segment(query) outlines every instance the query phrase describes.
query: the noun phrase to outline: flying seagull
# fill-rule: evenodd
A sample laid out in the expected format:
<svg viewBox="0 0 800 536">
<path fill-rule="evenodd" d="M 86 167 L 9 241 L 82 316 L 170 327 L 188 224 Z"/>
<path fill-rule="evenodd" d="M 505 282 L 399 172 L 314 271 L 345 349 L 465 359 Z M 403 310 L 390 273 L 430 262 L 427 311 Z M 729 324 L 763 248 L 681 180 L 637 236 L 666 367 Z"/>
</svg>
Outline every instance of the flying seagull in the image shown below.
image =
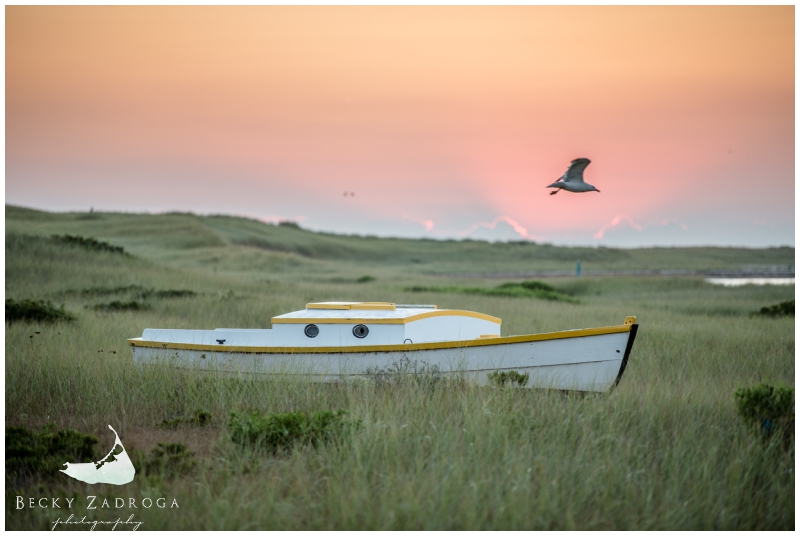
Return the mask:
<svg viewBox="0 0 800 536">
<path fill-rule="evenodd" d="M 558 188 L 549 195 L 555 195 L 561 189 L 576 193 L 594 191 L 601 192 L 593 186 L 583 181 L 583 170 L 592 162 L 586 158 L 579 158 L 572 161 L 566 172 L 555 182 L 547 186 L 547 188 Z"/>
</svg>

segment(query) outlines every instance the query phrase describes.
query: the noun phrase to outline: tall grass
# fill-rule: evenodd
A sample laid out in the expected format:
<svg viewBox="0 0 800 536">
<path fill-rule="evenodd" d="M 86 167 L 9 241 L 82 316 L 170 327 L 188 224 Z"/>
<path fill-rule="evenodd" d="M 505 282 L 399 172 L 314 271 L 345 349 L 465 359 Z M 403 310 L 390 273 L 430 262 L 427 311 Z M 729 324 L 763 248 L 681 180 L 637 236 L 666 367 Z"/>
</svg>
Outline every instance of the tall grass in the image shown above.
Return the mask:
<svg viewBox="0 0 800 536">
<path fill-rule="evenodd" d="M 761 307 L 792 299 L 793 287 L 716 287 L 694 278 L 595 278 L 548 280 L 556 290 L 578 297 L 580 304 L 476 294 L 404 292 L 406 286 L 497 286 L 502 280 L 446 280 L 384 261 L 362 262 L 355 273 L 349 260 L 239 245 L 230 237 L 262 233 L 262 223 L 183 215 L 143 216 L 100 214 L 97 219 L 19 212 L 9 230 L 27 217 L 28 233 L 89 235 L 125 247 L 129 257 L 6 236 L 6 285 L 8 298 L 53 300 L 77 317 L 74 322 L 6 324 L 6 426 L 72 428 L 100 439 L 99 452 L 107 452 L 114 442 L 105 425 L 114 425 L 138 469 L 135 480 L 124 487 L 82 484 L 59 473 L 16 488 L 6 480 L 6 526 L 11 529 L 46 529 L 61 513 L 40 509 L 15 510 L 14 496 L 76 496 L 72 513 L 101 521 L 135 514 L 144 529 L 383 529 L 786 530 L 794 527 L 794 454 L 753 435 L 737 414 L 734 390 L 762 383 L 794 385 L 794 318 L 750 316 Z M 637 315 L 640 329 L 625 375 L 617 388 L 604 396 L 479 386 L 449 381 L 311 383 L 295 377 L 255 378 L 133 364 L 126 341 L 146 328 L 269 327 L 270 317 L 303 307 L 306 302 L 332 299 L 383 300 L 476 310 L 503 318 L 503 335 L 618 324 L 628 315 Z M 345 438 L 306 446 L 301 441 L 276 453 L 243 448 L 231 441 L 229 414 L 309 414 L 339 410 L 362 424 Z M 96 291 L 116 289 L 193 290 L 150 299 L 148 310 L 107 312 L 91 308 L 95 303 L 126 297 Z M 87 510 L 87 496 L 175 498 L 181 508 Z M 180 471 L 162 471 L 149 461 L 154 450 L 184 453 L 190 463 Z M 364 238 L 364 244 L 403 258 L 403 243 Z M 297 244 L 308 248 L 306 231 L 276 226 L 270 233 L 297 233 Z M 188 417 L 201 411 L 211 416 L 204 426 L 194 426 Z M 485 246 L 466 243 L 459 255 L 467 256 Z M 172 218 L 186 222 L 184 231 L 167 227 Z M 430 258 L 430 265 L 445 271 L 450 265 Z M 717 260 L 725 266 L 733 253 L 723 251 Z M 371 274 L 376 280 L 354 283 L 361 274 Z M 611 251 L 606 255 L 636 257 L 636 253 Z M 697 262 L 685 256 L 670 262 Z"/>
</svg>

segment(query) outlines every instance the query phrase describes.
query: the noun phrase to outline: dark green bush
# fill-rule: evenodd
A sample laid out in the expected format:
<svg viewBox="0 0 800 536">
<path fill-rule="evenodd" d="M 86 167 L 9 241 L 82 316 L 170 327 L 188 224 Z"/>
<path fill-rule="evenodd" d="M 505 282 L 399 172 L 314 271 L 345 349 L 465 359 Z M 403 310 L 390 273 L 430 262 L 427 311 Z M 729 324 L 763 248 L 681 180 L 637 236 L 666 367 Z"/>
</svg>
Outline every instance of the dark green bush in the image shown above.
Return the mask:
<svg viewBox="0 0 800 536">
<path fill-rule="evenodd" d="M 151 450 L 150 454 L 143 464 L 145 470 L 148 475 L 160 475 L 166 477 L 171 477 L 188 474 L 192 472 L 196 466 L 195 454 L 182 443 L 158 443 L 157 447 Z"/>
<path fill-rule="evenodd" d="M 205 426 L 211 423 L 213 417 L 212 414 L 203 410 L 195 410 L 193 415 L 189 421 L 191 424 L 195 424 L 199 426 Z"/>
<path fill-rule="evenodd" d="M 497 295 L 504 295 L 526 297 L 533 297 L 547 300 L 556 301 L 577 302 L 577 300 L 547 284 L 540 281 L 532 280 L 518 283 L 512 282 L 503 284 L 491 290 Z"/>
<path fill-rule="evenodd" d="M 36 301 L 27 299 L 19 301 L 11 299 L 7 299 L 5 305 L 5 314 L 6 322 L 10 323 L 19 321 L 28 322 L 48 322 L 71 321 L 76 318 L 64 310 L 63 303 L 60 308 L 56 308 L 50 301 L 46 301 L 40 300 Z"/>
<path fill-rule="evenodd" d="M 776 387 L 763 383 L 751 388 L 740 388 L 736 390 L 735 396 L 738 412 L 748 426 L 767 439 L 777 436 L 781 437 L 787 446 L 794 440 L 794 388 L 786 386 Z"/>
<path fill-rule="evenodd" d="M 773 306 L 763 307 L 759 310 L 758 314 L 772 317 L 787 316 L 795 316 L 795 300 L 790 301 L 782 302 Z"/>
<path fill-rule="evenodd" d="M 75 290 L 65 291 L 66 294 L 78 294 L 89 297 L 94 296 L 105 296 L 127 294 L 143 299 L 153 297 L 162 299 L 167 298 L 172 298 L 193 297 L 197 295 L 195 291 L 183 289 L 175 289 L 157 290 L 133 284 L 132 285 L 113 287 L 90 287 L 79 291 Z"/>
<path fill-rule="evenodd" d="M 356 283 L 366 283 L 376 281 L 376 278 L 367 274 L 356 279 Z"/>
<path fill-rule="evenodd" d="M 165 419 L 160 424 L 161 427 L 174 429 L 183 424 L 194 426 L 205 426 L 210 424 L 213 417 L 211 413 L 197 408 L 189 419 L 179 417 L 172 419 Z"/>
<path fill-rule="evenodd" d="M 529 290 L 536 291 L 538 290 L 556 292 L 557 290 L 552 286 L 540 281 L 532 280 L 520 282 L 520 286 Z"/>
<path fill-rule="evenodd" d="M 525 281 L 520 283 L 512 282 L 502 284 L 494 288 L 470 287 L 434 287 L 414 286 L 403 289 L 412 292 L 433 292 L 470 294 L 511 297 L 534 298 L 572 303 L 578 303 L 577 299 L 564 293 L 558 291 L 553 287 L 539 281 Z"/>
<path fill-rule="evenodd" d="M 135 293 L 139 294 L 152 292 L 152 290 L 147 289 L 139 285 L 131 284 L 132 285 L 113 287 L 92 287 L 80 290 L 81 291 L 70 290 L 72 291 L 66 291 L 67 294 L 73 294 L 78 293 L 83 296 L 104 296 L 127 293 Z"/>
<path fill-rule="evenodd" d="M 529 380 L 529 373 L 522 374 L 517 371 L 496 371 L 494 372 L 488 373 L 487 377 L 491 383 L 499 387 L 504 387 L 507 383 L 510 385 L 516 385 L 520 387 L 526 386 Z"/>
<path fill-rule="evenodd" d="M 69 429 L 55 431 L 50 427 L 37 432 L 30 430 L 23 426 L 6 427 L 5 434 L 5 447 L 6 477 L 16 483 L 32 477 L 52 477 L 65 468 L 64 463 L 82 463 L 94 461 L 96 457 L 95 446 L 98 442 L 97 438 Z"/>
<path fill-rule="evenodd" d="M 228 424 L 231 434 L 231 440 L 238 445 L 251 447 L 274 453 L 287 450 L 296 445 L 315 446 L 345 435 L 352 429 L 360 426 L 360 421 L 347 420 L 345 410 L 336 411 L 318 411 L 310 414 L 301 411 L 295 412 L 268 414 L 257 412 L 246 414 L 232 413 Z"/>
<path fill-rule="evenodd" d="M 374 381 L 377 386 L 402 385 L 406 382 L 411 382 L 419 387 L 432 388 L 444 379 L 440 367 L 423 361 L 412 360 L 406 356 L 402 356 L 399 360 L 395 361 L 384 367 L 368 367 L 366 370 L 366 377 Z"/>
<path fill-rule="evenodd" d="M 79 247 L 89 250 L 98 251 L 104 251 L 113 253 L 126 254 L 123 247 L 112 245 L 106 242 L 99 241 L 93 238 L 87 237 L 68 235 L 51 235 L 51 239 L 56 242 Z"/>
<path fill-rule="evenodd" d="M 93 306 L 94 310 L 109 312 L 130 311 L 138 311 L 150 309 L 150 305 L 136 301 L 123 302 L 116 300 L 111 302 L 103 304 L 97 304 Z"/>
<path fill-rule="evenodd" d="M 405 291 L 410 292 L 442 292 L 441 287 L 428 287 L 416 285 L 414 286 L 404 288 Z"/>
<path fill-rule="evenodd" d="M 172 298 L 193 297 L 197 295 L 196 291 L 188 290 L 181 290 L 169 289 L 167 290 L 159 290 L 153 291 L 153 296 L 156 298 Z"/>
</svg>

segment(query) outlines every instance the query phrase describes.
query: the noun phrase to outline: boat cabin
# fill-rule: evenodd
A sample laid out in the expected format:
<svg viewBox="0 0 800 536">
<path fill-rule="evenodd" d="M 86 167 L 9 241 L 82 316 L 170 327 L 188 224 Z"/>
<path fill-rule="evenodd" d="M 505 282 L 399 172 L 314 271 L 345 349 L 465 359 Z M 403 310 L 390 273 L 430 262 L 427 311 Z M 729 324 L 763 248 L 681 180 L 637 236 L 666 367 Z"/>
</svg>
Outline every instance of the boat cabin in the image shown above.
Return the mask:
<svg viewBox="0 0 800 536">
<path fill-rule="evenodd" d="M 461 310 L 439 309 L 434 305 L 405 305 L 386 302 L 320 302 L 307 304 L 306 309 L 272 317 L 272 329 L 165 330 L 161 329 L 144 329 L 142 340 L 196 344 L 219 344 L 228 346 L 321 347 L 396 345 L 500 337 L 501 319 L 481 313 Z"/>
</svg>

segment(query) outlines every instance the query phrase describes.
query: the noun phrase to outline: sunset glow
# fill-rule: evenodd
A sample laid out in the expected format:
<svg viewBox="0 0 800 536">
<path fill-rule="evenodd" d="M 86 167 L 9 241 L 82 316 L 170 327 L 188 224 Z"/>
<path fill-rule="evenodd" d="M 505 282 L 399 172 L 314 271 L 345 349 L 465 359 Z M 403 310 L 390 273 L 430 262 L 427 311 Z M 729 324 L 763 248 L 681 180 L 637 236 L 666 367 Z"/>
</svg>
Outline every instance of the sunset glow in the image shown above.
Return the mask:
<svg viewBox="0 0 800 536">
<path fill-rule="evenodd" d="M 389 236 L 531 240 L 568 244 L 643 245 L 794 245 L 794 6 L 696 6 L 334 7 L 110 7 L 10 6 L 6 8 L 6 203 L 50 210 L 182 211 L 243 215 L 269 221 L 292 219 L 308 229 Z M 602 193 L 548 195 L 547 187 L 579 156 L 593 160 L 583 176 Z"/>
</svg>

